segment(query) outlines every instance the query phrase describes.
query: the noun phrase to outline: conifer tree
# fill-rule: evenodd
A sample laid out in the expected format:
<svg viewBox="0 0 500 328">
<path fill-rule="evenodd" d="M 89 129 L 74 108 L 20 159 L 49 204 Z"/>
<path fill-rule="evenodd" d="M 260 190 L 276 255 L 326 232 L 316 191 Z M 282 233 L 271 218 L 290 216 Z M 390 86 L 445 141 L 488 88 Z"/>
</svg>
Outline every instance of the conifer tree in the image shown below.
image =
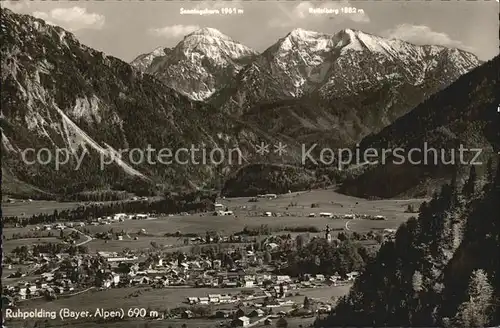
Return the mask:
<svg viewBox="0 0 500 328">
<path fill-rule="evenodd" d="M 487 162 L 486 169 L 486 177 L 488 182 L 493 182 L 495 173 L 494 171 L 493 162 L 492 158 L 490 157 Z"/>
<path fill-rule="evenodd" d="M 306 296 L 304 299 L 303 304 L 303 308 L 305 309 L 309 309 L 311 305 L 310 302 L 309 298 Z"/>
<path fill-rule="evenodd" d="M 475 166 L 471 166 L 468 179 L 464 186 L 463 191 L 464 195 L 469 196 L 475 193 L 475 187 L 477 179 L 477 175 Z"/>
<path fill-rule="evenodd" d="M 487 326 L 491 315 L 493 295 L 493 288 L 489 282 L 487 274 L 481 269 L 473 271 L 467 292 L 469 299 L 462 303 L 459 308 L 456 317 L 455 317 L 457 325 L 461 327 L 483 327 Z"/>
<path fill-rule="evenodd" d="M 497 165 L 497 170 L 495 178 L 494 186 L 498 188 L 499 186 L 500 188 L 500 160 Z"/>
</svg>

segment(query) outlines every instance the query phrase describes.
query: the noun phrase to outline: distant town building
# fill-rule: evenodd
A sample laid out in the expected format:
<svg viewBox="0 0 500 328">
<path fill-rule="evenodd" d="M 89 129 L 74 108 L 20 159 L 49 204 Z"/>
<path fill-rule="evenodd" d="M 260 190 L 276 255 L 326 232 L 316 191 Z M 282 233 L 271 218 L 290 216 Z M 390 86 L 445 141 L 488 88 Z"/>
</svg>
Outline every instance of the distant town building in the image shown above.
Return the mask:
<svg viewBox="0 0 500 328">
<path fill-rule="evenodd" d="M 249 317 L 260 317 L 264 316 L 265 313 L 264 312 L 262 309 L 256 309 L 249 313 Z"/>
<path fill-rule="evenodd" d="M 249 325 L 250 323 L 250 319 L 248 317 L 244 316 L 238 318 L 233 321 L 233 326 L 236 327 L 245 327 Z"/>
</svg>

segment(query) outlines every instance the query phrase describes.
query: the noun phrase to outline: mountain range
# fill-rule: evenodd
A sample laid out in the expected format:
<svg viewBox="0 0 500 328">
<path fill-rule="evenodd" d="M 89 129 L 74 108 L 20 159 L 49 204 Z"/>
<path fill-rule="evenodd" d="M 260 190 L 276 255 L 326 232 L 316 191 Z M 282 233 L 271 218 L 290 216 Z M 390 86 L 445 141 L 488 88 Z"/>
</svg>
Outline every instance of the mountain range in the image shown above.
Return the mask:
<svg viewBox="0 0 500 328">
<path fill-rule="evenodd" d="M 245 165 L 169 165 L 133 164 L 128 158 L 116 159 L 102 171 L 99 167 L 99 157 L 108 156 L 121 149 L 169 148 L 174 149 L 204 143 L 210 149 L 219 148 L 227 150 L 238 146 L 246 163 L 281 163 L 300 166 L 301 143 L 316 143 L 331 147 L 349 147 L 370 134 L 376 134 L 435 93 L 444 89 L 462 75 L 482 64 L 474 55 L 464 51 L 436 46 L 418 46 L 399 40 L 388 40 L 359 31 L 347 29 L 331 35 L 295 29 L 260 54 L 212 28 L 204 28 L 187 35 L 175 48 L 160 48 L 139 56 L 129 64 L 83 45 L 69 32 L 28 15 L 19 15 L 2 8 L 2 172 L 5 192 L 57 194 L 99 189 L 140 189 L 149 192 L 159 186 L 165 188 L 212 187 L 233 173 L 245 180 Z M 72 149 L 69 163 L 56 171 L 53 165 L 25 165 L 20 152 L 27 147 Z M 260 157 L 255 154 L 255 145 L 261 142 L 272 144 L 282 142 L 288 145 L 286 158 Z M 316 182 L 325 178 L 313 168 L 306 173 Z M 88 154 L 79 169 L 75 171 L 76 160 L 85 150 Z M 232 184 L 238 184 L 238 179 L 231 177 Z M 250 165 L 250 171 L 259 166 Z"/>
<path fill-rule="evenodd" d="M 212 28 L 203 28 L 188 35 L 173 48 L 157 48 L 153 52 L 139 56 L 130 64 L 140 70 L 156 76 L 174 89 L 195 100 L 207 100 L 217 93 L 225 94 L 229 92 L 232 101 L 238 103 L 244 102 L 246 107 L 262 101 L 259 97 L 252 99 L 248 93 L 249 87 L 253 87 L 266 101 L 285 98 L 299 98 L 303 95 L 313 93 L 324 98 L 336 98 L 340 95 L 362 93 L 366 87 L 387 79 L 425 88 L 425 83 L 446 84 L 478 65 L 479 61 L 473 54 L 456 49 L 450 49 L 438 46 L 418 46 L 399 40 L 390 40 L 356 30 L 346 29 L 332 35 L 299 29 L 295 29 L 260 54 Z M 221 100 L 222 95 L 218 94 L 214 99 Z M 265 88 L 274 84 L 275 88 Z"/>
<path fill-rule="evenodd" d="M 130 63 L 135 67 L 156 77 L 179 92 L 195 100 L 203 100 L 257 128 L 277 133 L 299 143 L 308 142 L 322 142 L 339 147 L 354 143 L 367 134 L 379 130 L 410 110 L 432 94 L 442 89 L 460 76 L 481 63 L 473 54 L 464 51 L 436 46 L 418 46 L 399 40 L 391 40 L 350 29 L 342 30 L 332 35 L 299 29 L 295 29 L 260 54 L 213 29 L 205 28 L 187 35 L 175 48 L 142 55 Z M 200 96 L 201 89 L 205 96 Z"/>
</svg>

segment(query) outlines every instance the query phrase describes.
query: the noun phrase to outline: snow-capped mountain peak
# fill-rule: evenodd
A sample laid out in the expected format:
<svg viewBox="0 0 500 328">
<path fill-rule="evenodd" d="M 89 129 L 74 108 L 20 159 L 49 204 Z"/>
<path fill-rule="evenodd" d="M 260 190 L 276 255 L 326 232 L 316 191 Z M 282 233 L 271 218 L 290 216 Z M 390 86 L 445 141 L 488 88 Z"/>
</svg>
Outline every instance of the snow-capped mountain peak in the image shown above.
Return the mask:
<svg viewBox="0 0 500 328">
<path fill-rule="evenodd" d="M 455 70 L 459 75 L 464 74 L 472 68 L 479 64 L 478 58 L 471 53 L 458 49 L 452 49 L 436 45 L 416 45 L 402 40 L 386 38 L 351 29 L 344 29 L 335 35 L 342 40 L 341 47 L 341 54 L 345 54 L 350 51 L 361 52 L 367 52 L 379 58 L 383 61 L 399 62 L 408 67 L 421 67 L 424 73 L 429 70 L 435 68 L 440 58 L 445 56 L 452 65 L 451 70 Z M 416 79 L 421 82 L 424 77 Z M 430 61 L 430 57 L 435 57 Z"/>
<path fill-rule="evenodd" d="M 142 71 L 146 71 L 147 69 L 153 62 L 157 57 L 162 57 L 166 55 L 170 49 L 168 48 L 163 47 L 159 47 L 150 52 L 151 53 L 142 54 L 136 57 L 131 63 L 131 65 L 138 69 Z"/>
<path fill-rule="evenodd" d="M 204 100 L 210 96 L 222 85 L 235 76 L 247 62 L 247 59 L 258 54 L 254 51 L 214 28 L 204 27 L 187 35 L 169 52 L 157 58 L 158 50 L 144 56 L 150 63 L 145 67 L 138 65 L 133 65 L 142 70 L 159 78 L 172 88 L 195 100 Z"/>
<path fill-rule="evenodd" d="M 185 36 L 185 38 L 188 38 L 193 36 L 197 36 L 212 37 L 222 39 L 231 40 L 231 38 L 218 30 L 214 28 L 206 27 L 199 29 Z"/>
<path fill-rule="evenodd" d="M 365 83 L 378 83 L 386 77 L 404 77 L 406 82 L 413 85 L 419 85 L 444 62 L 450 65 L 446 73 L 455 77 L 466 72 L 479 63 L 473 54 L 458 50 L 454 51 L 440 46 L 419 46 L 404 41 L 385 38 L 353 29 L 347 28 L 331 34 L 297 28 L 291 31 L 259 55 L 255 51 L 236 41 L 214 28 L 204 27 L 187 35 L 166 55 L 157 58 L 155 54 L 162 53 L 158 48 L 143 59 L 149 62 L 146 72 L 156 75 L 171 87 L 195 100 L 205 100 L 226 84 L 230 84 L 246 64 L 253 62 L 253 71 L 270 72 L 269 76 L 278 81 L 284 94 L 294 97 L 299 97 L 313 90 L 319 90 L 322 95 L 340 92 L 355 93 L 362 89 Z M 249 77 L 242 77 L 243 81 Z"/>
<path fill-rule="evenodd" d="M 314 38 L 321 34 L 321 33 L 313 31 L 306 30 L 301 28 L 298 28 L 293 30 L 287 35 L 290 37 L 298 39 L 305 39 Z"/>
<path fill-rule="evenodd" d="M 308 54 L 318 53 L 322 53 L 330 51 L 335 47 L 335 43 L 333 42 L 332 35 L 313 31 L 310 31 L 299 28 L 293 30 L 275 44 L 266 50 L 267 55 L 268 54 L 279 58 L 290 55 L 288 54 L 299 52 L 301 56 L 308 56 Z"/>
<path fill-rule="evenodd" d="M 317 95 L 322 99 L 335 99 L 341 97 L 355 97 L 359 94 L 366 93 L 366 89 L 377 90 L 383 83 L 394 86 L 391 90 L 408 88 L 418 90 L 421 98 L 415 97 L 415 103 L 427 95 L 438 90 L 479 64 L 478 60 L 473 54 L 460 50 L 451 49 L 439 46 L 419 46 L 400 40 L 394 40 L 351 29 L 344 29 L 332 34 L 309 31 L 299 28 L 287 34 L 267 49 L 255 60 L 252 70 L 246 70 L 247 75 L 239 78 L 240 90 L 232 91 L 236 96 L 229 96 L 228 107 L 241 103 L 248 107 L 266 97 L 270 99 L 288 97 L 299 98 L 304 95 L 312 94 Z M 256 71 L 269 72 L 269 76 L 264 78 Z"/>
<path fill-rule="evenodd" d="M 386 53 L 388 48 L 390 48 L 393 46 L 390 42 L 390 40 L 380 37 L 362 32 L 362 31 L 350 29 L 344 29 L 335 34 L 334 38 L 339 40 L 337 46 L 343 50 L 342 52 L 349 50 L 362 51 L 379 52 Z"/>
<path fill-rule="evenodd" d="M 205 27 L 186 36 L 174 49 L 177 55 L 183 54 L 186 56 L 192 56 L 193 54 L 205 56 L 210 59 L 222 65 L 226 64 L 224 59 L 228 59 L 236 60 L 242 57 L 254 55 L 255 51 L 235 41 L 228 36 L 213 28 Z"/>
</svg>

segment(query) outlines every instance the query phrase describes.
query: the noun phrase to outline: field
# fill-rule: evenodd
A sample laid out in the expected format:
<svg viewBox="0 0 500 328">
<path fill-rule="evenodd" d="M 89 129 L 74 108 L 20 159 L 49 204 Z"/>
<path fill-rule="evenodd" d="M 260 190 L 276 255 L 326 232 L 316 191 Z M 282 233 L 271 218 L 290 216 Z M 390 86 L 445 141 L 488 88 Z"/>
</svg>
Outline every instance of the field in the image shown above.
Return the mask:
<svg viewBox="0 0 500 328">
<path fill-rule="evenodd" d="M 126 237 L 122 240 L 109 240 L 95 239 L 86 244 L 90 252 L 102 251 L 119 252 L 126 248 L 135 249 L 135 250 L 151 248 L 152 247 L 151 243 L 155 243 L 159 246 L 177 245 L 181 246 L 182 241 L 177 238 L 169 237 L 147 236 L 138 236 L 138 240 L 135 240 L 131 235 L 130 239 Z"/>
<path fill-rule="evenodd" d="M 63 298 L 48 302 L 41 300 L 26 301 L 20 304 L 21 310 L 42 308 L 48 311 L 57 311 L 62 308 L 68 308 L 72 310 L 88 310 L 93 313 L 98 308 L 110 309 L 121 308 L 126 311 L 132 308 L 143 308 L 160 311 L 185 306 L 183 302 L 187 297 L 226 293 L 234 295 L 245 289 L 241 288 L 170 288 L 156 289 L 138 287 L 132 288 L 111 289 L 102 291 L 92 291 L 69 298 Z M 300 296 L 292 296 L 288 298 L 298 303 L 302 302 L 305 296 L 315 299 L 326 301 L 345 295 L 349 291 L 349 286 L 339 286 L 337 287 L 328 287 L 303 289 L 299 289 Z M 220 320 L 205 320 L 191 319 L 186 322 L 185 320 L 173 320 L 151 321 L 149 327 L 181 327 L 182 323 L 187 323 L 189 327 L 216 327 Z M 120 327 L 144 327 L 144 320 L 130 320 L 120 322 Z M 89 322 L 79 324 L 75 323 L 71 327 L 99 327 L 98 323 L 93 324 Z M 304 324 L 306 319 L 295 319 L 291 318 L 290 323 Z M 136 291 L 142 291 L 138 297 L 130 297 Z M 277 308 L 275 312 L 286 309 Z M 105 326 L 114 327 L 111 323 Z"/>
<path fill-rule="evenodd" d="M 295 297 L 291 297 L 291 299 L 297 302 L 302 302 L 305 296 L 310 298 L 325 302 L 330 302 L 332 298 L 337 298 L 347 294 L 351 286 L 349 285 L 342 285 L 342 286 L 315 288 L 300 289 L 300 296 Z"/>
<path fill-rule="evenodd" d="M 139 287 L 132 287 L 130 288 L 119 288 L 100 291 L 95 290 L 72 297 L 68 298 L 62 298 L 49 302 L 42 300 L 29 301 L 22 303 L 22 308 L 38 308 L 42 307 L 48 310 L 57 310 L 63 307 L 67 307 L 71 309 L 78 309 L 95 311 L 96 308 L 114 308 L 119 307 L 125 309 L 140 307 L 149 308 L 158 310 L 179 307 L 188 305 L 183 303 L 187 297 L 204 296 L 209 294 L 223 293 L 236 294 L 243 290 L 242 288 L 178 288 L 163 288 L 159 289 Z M 130 295 L 137 291 L 141 291 L 140 297 L 130 297 Z"/>
<path fill-rule="evenodd" d="M 341 215 L 352 214 L 383 215 L 387 217 L 387 221 L 357 220 L 348 224 L 348 229 L 363 232 L 373 229 L 396 228 L 413 214 L 403 213 L 409 204 L 419 205 L 423 200 L 388 200 L 372 201 L 341 195 L 329 190 L 316 191 L 290 194 L 271 200 L 265 199 L 255 203 L 249 202 L 249 198 L 223 199 L 219 201 L 234 212 L 236 216 L 217 216 L 205 213 L 190 215 L 177 215 L 165 217 L 161 217 L 156 220 L 131 220 L 104 226 L 91 226 L 87 228 L 92 232 L 99 232 L 108 231 L 111 227 L 116 231 L 124 230 L 129 233 L 135 233 L 144 228 L 148 234 L 153 234 L 157 236 L 175 232 L 203 234 L 207 231 L 216 231 L 222 234 L 231 234 L 242 230 L 246 226 L 256 226 L 264 224 L 274 228 L 312 226 L 322 229 L 328 224 L 332 228 L 345 228 L 346 220 L 336 220 L 318 217 L 308 218 L 309 213 L 328 212 Z M 282 217 L 266 217 L 262 214 L 267 211 L 281 213 Z M 313 203 L 318 207 L 310 208 Z M 294 206 L 289 205 L 294 202 Z"/>
<path fill-rule="evenodd" d="M 186 323 L 188 328 L 220 328 L 219 324 L 222 320 L 213 320 L 191 319 L 186 322 L 186 320 L 179 319 L 161 320 L 154 320 L 150 321 L 142 319 L 129 319 L 125 321 L 107 322 L 104 324 L 95 322 L 83 321 L 78 321 L 69 323 L 61 321 L 48 321 L 41 327 L 52 328 L 65 328 L 69 327 L 74 328 L 102 328 L 103 326 L 107 328 L 165 328 L 169 327 L 174 328 L 182 328 L 182 325 Z M 26 326 L 24 322 L 16 321 L 9 324 L 8 328 L 22 328 L 31 327 L 33 326 Z M 297 326 L 289 326 L 289 328 L 300 328 Z M 257 328 L 262 326 L 253 326 Z M 44 320 L 40 320 L 41 323 Z"/>
<path fill-rule="evenodd" d="M 327 225 L 338 231 L 345 230 L 363 233 L 372 230 L 396 228 L 414 214 L 404 213 L 409 204 L 418 207 L 423 200 L 383 200 L 371 201 L 342 195 L 329 190 L 312 191 L 282 195 L 275 199 L 261 199 L 257 202 L 251 202 L 249 198 L 220 199 L 219 202 L 234 212 L 235 216 L 217 216 L 212 213 L 205 213 L 189 215 L 172 215 L 158 218 L 154 220 L 127 220 L 108 225 L 86 226 L 90 233 L 107 232 L 111 230 L 128 234 L 123 240 L 111 240 L 107 241 L 95 239 L 86 244 L 91 252 L 100 251 L 120 251 L 125 248 L 136 249 L 152 248 L 152 243 L 162 246 L 171 245 L 184 250 L 184 238 L 166 237 L 165 234 L 182 233 L 196 233 L 202 236 L 208 231 L 226 235 L 241 231 L 246 227 L 257 227 L 261 225 L 267 225 L 278 233 L 285 233 L 284 228 L 311 226 L 323 231 Z M 93 291 L 67 298 L 62 298 L 49 302 L 38 300 L 23 302 L 21 307 L 29 309 L 38 308 L 58 310 L 64 307 L 77 310 L 120 307 L 126 310 L 135 307 L 159 310 L 184 306 L 183 302 L 187 296 L 201 296 L 211 293 L 237 293 L 242 289 L 199 289 L 178 287 L 158 289 L 133 288 L 113 289 L 102 291 Z M 329 301 L 347 293 L 349 286 L 299 290 L 300 296 L 292 296 L 291 299 L 300 303 L 305 296 L 325 301 Z M 333 219 L 317 217 L 309 218 L 309 213 L 329 212 L 338 215 L 351 214 L 382 215 L 386 217 L 385 221 Z M 176 320 L 153 321 L 147 322 L 147 327 L 181 327 L 183 322 Z M 38 208 L 38 212 L 71 207 L 78 204 L 45 202 L 43 207 Z M 210 320 L 189 320 L 188 327 L 217 327 L 220 321 Z M 146 327 L 145 320 L 130 319 L 125 322 L 115 322 L 117 327 Z M 298 318 L 289 318 L 289 328 L 307 327 L 312 319 Z M 4 246 L 6 251 L 26 242 L 33 242 L 38 239 L 5 241 Z M 28 231 L 34 227 L 7 228 L 3 231 L 7 236 Z M 99 327 L 99 323 L 83 322 L 73 322 L 71 327 Z M 10 203 L 4 215 L 12 215 L 16 210 L 20 212 L 22 207 L 15 208 Z M 25 203 L 24 212 L 36 213 L 33 203 Z M 59 321 L 49 323 L 51 327 L 63 327 Z M 136 290 L 142 290 L 141 296 L 135 297 L 130 295 Z M 268 211 L 280 215 L 268 217 L 263 214 Z M 106 323 L 106 327 L 114 327 L 115 323 Z M 142 229 L 146 230 L 145 234 L 137 235 Z M 42 242 L 50 239 L 40 238 Z"/>
<path fill-rule="evenodd" d="M 54 212 L 54 210 L 61 210 L 75 208 L 81 204 L 77 202 L 67 202 L 45 201 L 37 201 L 35 200 L 31 202 L 25 202 L 17 201 L 14 203 L 2 203 L 3 216 L 30 216 L 36 214 L 50 214 Z"/>
<path fill-rule="evenodd" d="M 133 238 L 126 238 L 121 241 L 115 240 L 93 240 L 87 244 L 91 251 L 120 251 L 125 248 L 138 249 L 151 248 L 151 242 L 161 245 L 182 245 L 184 238 L 164 237 L 166 233 L 197 233 L 203 236 L 206 231 L 215 231 L 222 235 L 228 235 L 243 230 L 246 226 L 251 227 L 266 225 L 278 231 L 286 227 L 314 226 L 322 231 L 327 224 L 333 229 L 354 231 L 362 233 L 370 231 L 389 228 L 394 229 L 414 214 L 404 213 L 408 205 L 412 204 L 417 207 L 424 200 L 379 200 L 373 201 L 342 195 L 329 190 L 315 190 L 317 191 L 295 193 L 282 195 L 275 199 L 261 199 L 257 202 L 249 202 L 250 198 L 242 198 L 222 199 L 218 201 L 233 211 L 236 216 L 216 216 L 211 213 L 205 213 L 189 215 L 177 215 L 162 217 L 155 220 L 128 220 L 107 225 L 91 226 L 86 227 L 92 233 L 107 232 L 111 229 L 116 232 L 124 231 Z M 350 214 L 384 215 L 388 219 L 384 221 L 331 219 L 318 217 L 308 218 L 309 213 L 318 213 L 327 212 L 340 215 Z M 38 211 L 49 211 L 78 205 L 74 203 L 35 202 L 22 204 L 16 210 L 35 211 L 34 204 L 44 204 Z M 4 228 L 4 235 L 9 236 L 16 232 L 28 232 L 30 227 L 24 228 Z M 13 214 L 16 204 L 9 204 L 5 210 L 5 215 Z M 262 214 L 268 211 L 281 214 L 281 217 L 267 217 Z M 142 229 L 146 230 L 147 235 L 138 236 L 138 240 L 134 240 L 134 236 Z M 6 241 L 4 247 L 11 248 L 11 241 Z"/>
<path fill-rule="evenodd" d="M 42 300 L 25 301 L 21 304 L 21 308 L 33 309 L 42 307 L 47 310 L 59 309 L 65 307 L 76 309 L 89 310 L 94 310 L 97 308 L 114 308 L 118 306 L 124 309 L 136 307 L 141 307 L 154 309 L 158 310 L 186 306 L 183 302 L 189 297 L 196 297 L 205 296 L 209 294 L 229 294 L 233 295 L 239 293 L 246 288 L 193 288 L 173 287 L 156 289 L 147 287 L 132 287 L 128 288 L 119 288 L 100 291 L 95 290 L 75 296 L 67 298 L 62 298 L 49 302 Z M 306 296 L 325 301 L 329 301 L 331 297 L 338 297 L 346 294 L 349 290 L 349 286 L 338 286 L 336 287 L 310 288 L 297 290 L 301 295 L 288 298 L 300 302 Z M 139 297 L 131 297 L 131 295 L 140 290 L 141 292 Z"/>
<path fill-rule="evenodd" d="M 11 251 L 18 246 L 37 244 L 52 243 L 62 243 L 63 241 L 57 238 L 60 236 L 60 230 L 40 231 L 33 232 L 32 229 L 33 227 L 27 226 L 29 227 L 17 228 L 4 228 L 3 235 L 6 238 L 3 241 L 3 250 L 7 253 Z M 26 237 L 18 239 L 11 239 L 14 234 L 21 234 L 22 237 L 28 234 L 35 234 L 36 232 L 36 236 L 32 237 Z M 74 231 L 71 229 L 64 229 L 63 232 L 63 236 L 68 236 Z M 85 239 L 80 238 L 76 240 L 77 244 Z M 82 237 L 81 233 L 79 236 Z"/>
<path fill-rule="evenodd" d="M 61 242 L 62 241 L 54 237 L 44 237 L 42 238 L 17 239 L 13 240 L 5 241 L 3 245 L 3 250 L 7 253 L 11 252 L 13 249 L 19 246 L 34 244 L 38 244 L 55 243 Z"/>
<path fill-rule="evenodd" d="M 16 234 L 24 235 L 27 234 L 37 234 L 37 236 L 32 238 L 25 238 L 28 239 L 33 239 L 49 237 L 53 236 L 54 237 L 60 237 L 60 230 L 54 229 L 47 231 L 41 230 L 36 232 L 33 230 L 34 226 L 25 226 L 27 227 L 13 228 L 4 228 L 3 233 L 8 243 L 15 233 Z M 71 234 L 72 230 L 68 229 L 63 230 L 63 235 L 67 235 Z"/>
</svg>

